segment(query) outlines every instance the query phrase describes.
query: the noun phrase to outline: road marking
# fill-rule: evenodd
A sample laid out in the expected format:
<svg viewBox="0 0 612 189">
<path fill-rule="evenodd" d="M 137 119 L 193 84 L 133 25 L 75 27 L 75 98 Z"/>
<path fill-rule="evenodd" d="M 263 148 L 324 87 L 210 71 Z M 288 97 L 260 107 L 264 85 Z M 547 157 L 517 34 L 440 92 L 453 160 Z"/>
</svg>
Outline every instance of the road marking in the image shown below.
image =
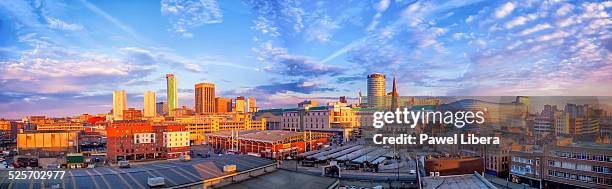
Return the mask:
<svg viewBox="0 0 612 189">
<path fill-rule="evenodd" d="M 92 171 L 98 174 L 99 174 L 99 175 L 102 179 L 105 184 L 109 189 L 112 188 L 106 179 L 103 175 L 104 174 L 102 174 L 95 169 L 91 169 Z"/>
<path fill-rule="evenodd" d="M 160 168 L 175 168 L 176 166 L 161 164 L 151 164 L 149 165 L 155 167 Z"/>
<path fill-rule="evenodd" d="M 16 180 L 12 179 L 11 180 L 11 181 L 8 186 L 8 188 L 12 188 L 13 182 Z"/>
<path fill-rule="evenodd" d="M 126 174 L 130 179 L 134 181 L 134 183 L 136 183 L 140 188 L 145 189 L 147 189 L 137 181 L 131 174 L 121 170 L 118 170 L 121 172 Z"/>
<path fill-rule="evenodd" d="M 125 186 L 130 187 L 128 188 L 133 189 L 132 187 L 123 176 L 120 175 L 123 173 L 120 173 L 111 168 L 108 168 L 108 170 L 112 172 L 118 177 L 125 183 Z"/>
<path fill-rule="evenodd" d="M 186 179 L 191 181 L 192 182 L 196 182 L 199 180 L 193 180 L 193 178 L 191 178 L 179 172 L 174 169 L 169 169 L 172 171 L 185 178 Z"/>
<path fill-rule="evenodd" d="M 216 177 L 220 174 L 223 174 L 220 170 L 219 171 L 215 164 L 211 162 L 206 162 L 208 163 L 204 163 L 195 165 L 194 166 L 196 169 L 209 174 L 213 177 Z M 209 166 L 207 165 L 214 166 L 214 168 L 217 168 L 215 172 L 215 169 L 210 170 L 205 168 L 209 168 Z M 218 173 L 220 173 L 219 174 L 215 174 Z"/>
<path fill-rule="evenodd" d="M 61 178 L 63 179 L 60 179 L 62 184 L 62 188 L 65 189 L 66 189 L 65 179 Z"/>
<path fill-rule="evenodd" d="M 34 180 L 36 179 L 30 179 L 30 182 L 28 187 L 29 189 L 33 189 L 34 184 Z"/>
<path fill-rule="evenodd" d="M 84 171 L 89 175 L 89 176 L 92 180 L 96 189 L 100 189 L 100 188 L 97 182 L 92 174 L 87 170 Z"/>
<path fill-rule="evenodd" d="M 70 180 L 72 180 L 72 184 L 74 189 L 78 189 L 76 185 L 76 183 L 74 175 L 73 176 L 72 171 L 68 171 L 72 179 Z"/>
<path fill-rule="evenodd" d="M 2 179 L 0 181 L 0 185 L 4 184 L 4 182 L 8 176 L 7 174 L 7 177 L 1 177 Z"/>
<path fill-rule="evenodd" d="M 196 178 L 196 179 L 200 179 L 197 181 L 203 180 L 205 179 L 201 176 L 195 174 L 187 170 L 186 170 L 179 168 L 180 171 L 181 169 L 181 171 L 190 175 Z"/>
</svg>

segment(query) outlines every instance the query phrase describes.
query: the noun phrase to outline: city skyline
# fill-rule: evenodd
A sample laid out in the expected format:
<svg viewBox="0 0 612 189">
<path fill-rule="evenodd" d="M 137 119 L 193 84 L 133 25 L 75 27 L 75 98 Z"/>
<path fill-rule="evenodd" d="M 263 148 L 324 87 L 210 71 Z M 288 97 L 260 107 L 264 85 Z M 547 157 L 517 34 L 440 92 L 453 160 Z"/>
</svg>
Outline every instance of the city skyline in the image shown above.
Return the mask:
<svg viewBox="0 0 612 189">
<path fill-rule="evenodd" d="M 157 102 L 167 99 L 164 74 L 173 73 L 177 78 L 178 104 L 193 107 L 195 83 L 215 83 L 218 97 L 254 96 L 262 108 L 289 107 L 304 99 L 334 99 L 340 96 L 356 97 L 359 91 L 366 92 L 366 75 L 376 72 L 397 76 L 397 87 L 401 95 L 414 96 L 479 95 L 550 95 L 603 96 L 612 94 L 612 57 L 609 53 L 612 41 L 608 30 L 610 2 L 532 2 L 448 1 L 442 2 L 384 1 L 331 2 L 303 3 L 292 1 L 224 1 L 177 2 L 173 1 L 94 2 L 82 1 L 70 3 L 52 2 L 0 1 L 0 19 L 4 24 L 0 32 L 0 117 L 17 118 L 27 115 L 67 116 L 83 113 L 105 113 L 112 108 L 113 90 L 126 90 L 127 107 L 142 107 L 144 91 L 151 90 L 157 93 Z"/>
</svg>

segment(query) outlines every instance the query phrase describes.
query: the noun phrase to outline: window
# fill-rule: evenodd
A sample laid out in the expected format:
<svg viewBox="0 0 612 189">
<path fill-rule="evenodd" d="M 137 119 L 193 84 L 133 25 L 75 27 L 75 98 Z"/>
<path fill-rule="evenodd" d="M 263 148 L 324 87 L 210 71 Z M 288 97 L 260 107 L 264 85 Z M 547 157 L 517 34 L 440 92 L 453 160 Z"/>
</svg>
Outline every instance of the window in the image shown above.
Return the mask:
<svg viewBox="0 0 612 189">
<path fill-rule="evenodd" d="M 604 161 L 604 156 L 600 155 L 593 155 L 592 158 L 592 160 L 599 161 Z"/>
</svg>

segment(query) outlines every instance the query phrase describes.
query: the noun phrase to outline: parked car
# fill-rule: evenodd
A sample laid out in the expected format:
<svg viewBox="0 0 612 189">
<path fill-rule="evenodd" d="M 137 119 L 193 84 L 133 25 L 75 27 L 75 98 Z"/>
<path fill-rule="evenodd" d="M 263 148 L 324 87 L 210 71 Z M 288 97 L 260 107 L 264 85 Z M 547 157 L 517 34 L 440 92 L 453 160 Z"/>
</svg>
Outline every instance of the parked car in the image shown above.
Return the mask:
<svg viewBox="0 0 612 189">
<path fill-rule="evenodd" d="M 182 155 L 178 158 L 182 161 L 190 161 L 191 160 L 191 156 L 189 155 Z"/>
<path fill-rule="evenodd" d="M 49 169 L 59 169 L 60 168 L 60 164 L 54 164 L 50 163 L 52 164 L 47 164 L 46 168 Z"/>
<path fill-rule="evenodd" d="M 165 178 L 163 177 L 152 177 L 154 178 L 149 178 L 147 179 L 147 183 L 149 187 L 153 187 L 164 186 L 165 184 Z"/>
<path fill-rule="evenodd" d="M 130 168 L 131 166 L 129 162 L 130 161 L 124 160 L 122 161 L 118 161 L 118 166 L 121 168 Z"/>
</svg>

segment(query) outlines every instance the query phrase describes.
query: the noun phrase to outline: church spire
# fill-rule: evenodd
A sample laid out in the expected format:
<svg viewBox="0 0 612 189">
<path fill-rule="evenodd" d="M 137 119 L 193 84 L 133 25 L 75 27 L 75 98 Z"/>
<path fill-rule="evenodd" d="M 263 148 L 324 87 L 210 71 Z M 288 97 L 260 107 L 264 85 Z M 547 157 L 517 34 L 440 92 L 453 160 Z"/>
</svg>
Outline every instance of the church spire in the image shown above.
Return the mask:
<svg viewBox="0 0 612 189">
<path fill-rule="evenodd" d="M 394 74 L 393 79 L 393 83 L 392 92 L 392 96 L 396 97 L 399 96 L 397 91 L 396 84 L 396 79 Z"/>
<path fill-rule="evenodd" d="M 394 110 L 397 108 L 399 108 L 398 99 L 399 95 L 397 91 L 396 83 L 396 79 L 394 74 L 393 79 L 393 85 L 392 90 L 390 96 L 391 94 L 391 109 Z"/>
</svg>

